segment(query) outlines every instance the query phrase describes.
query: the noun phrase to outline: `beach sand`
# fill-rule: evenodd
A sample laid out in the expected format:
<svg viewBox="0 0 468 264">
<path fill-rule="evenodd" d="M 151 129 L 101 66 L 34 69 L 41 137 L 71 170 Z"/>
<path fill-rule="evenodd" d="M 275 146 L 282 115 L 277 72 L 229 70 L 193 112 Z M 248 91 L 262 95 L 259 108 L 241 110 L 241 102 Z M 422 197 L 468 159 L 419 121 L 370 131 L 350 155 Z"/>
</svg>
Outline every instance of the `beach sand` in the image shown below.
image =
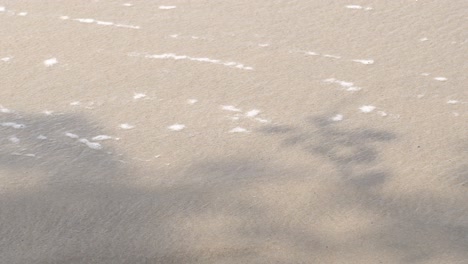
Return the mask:
<svg viewBox="0 0 468 264">
<path fill-rule="evenodd" d="M 196 1 L 192 0 L 64 1 L 1 0 L 0 5 L 0 263 L 352 263 L 468 263 L 468 59 L 467 4 L 466 0 L 283 1 Z"/>
</svg>

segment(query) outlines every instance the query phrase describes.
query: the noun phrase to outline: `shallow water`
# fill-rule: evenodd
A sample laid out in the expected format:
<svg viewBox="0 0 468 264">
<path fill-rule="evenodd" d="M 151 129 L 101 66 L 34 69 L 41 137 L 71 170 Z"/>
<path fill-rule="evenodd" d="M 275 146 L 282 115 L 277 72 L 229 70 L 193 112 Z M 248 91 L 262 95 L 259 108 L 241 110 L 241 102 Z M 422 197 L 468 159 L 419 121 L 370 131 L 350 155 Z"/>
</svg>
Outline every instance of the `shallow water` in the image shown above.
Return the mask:
<svg viewBox="0 0 468 264">
<path fill-rule="evenodd" d="M 464 263 L 468 258 L 468 123 L 467 4 L 465 0 L 447 1 L 317 1 L 40 1 L 0 1 L 0 202 L 0 258 L 2 263 Z"/>
</svg>

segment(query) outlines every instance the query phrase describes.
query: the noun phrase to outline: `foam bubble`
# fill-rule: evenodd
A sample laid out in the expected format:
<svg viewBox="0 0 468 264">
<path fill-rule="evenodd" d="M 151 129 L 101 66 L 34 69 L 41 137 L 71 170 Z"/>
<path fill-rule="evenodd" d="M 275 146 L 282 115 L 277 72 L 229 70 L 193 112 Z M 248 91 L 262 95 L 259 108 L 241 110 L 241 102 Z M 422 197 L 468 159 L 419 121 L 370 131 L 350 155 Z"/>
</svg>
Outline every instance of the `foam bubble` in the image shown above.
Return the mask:
<svg viewBox="0 0 468 264">
<path fill-rule="evenodd" d="M 43 64 L 48 67 L 52 66 L 58 63 L 58 62 L 57 58 L 49 58 L 51 59 L 44 60 Z"/>
<path fill-rule="evenodd" d="M 140 99 L 146 97 L 146 94 L 142 93 L 135 93 L 133 97 L 135 99 Z"/>
<path fill-rule="evenodd" d="M 241 109 L 235 107 L 231 105 L 222 105 L 221 107 L 223 110 L 237 112 L 241 112 Z"/>
<path fill-rule="evenodd" d="M 37 135 L 37 139 L 43 140 L 47 139 L 47 137 L 43 135 L 39 135 L 38 137 Z"/>
<path fill-rule="evenodd" d="M 122 130 L 123 129 L 127 130 L 132 129 L 136 127 L 127 123 L 122 123 L 124 124 L 120 124 L 119 126 Z"/>
<path fill-rule="evenodd" d="M 358 5 L 346 5 L 345 8 L 350 9 L 361 10 L 370 11 L 368 10 L 373 10 L 373 8 L 371 7 L 365 7 Z"/>
<path fill-rule="evenodd" d="M 441 81 L 441 82 L 449 80 L 445 77 L 435 77 L 434 80 Z"/>
<path fill-rule="evenodd" d="M 233 133 L 244 133 L 248 132 L 248 130 L 244 128 L 240 127 L 236 127 L 232 129 L 228 132 Z"/>
<path fill-rule="evenodd" d="M 76 139 L 80 137 L 79 136 L 75 134 L 67 132 L 66 134 L 65 132 L 65 136 L 69 137 L 70 138 Z"/>
<path fill-rule="evenodd" d="M 167 10 L 174 9 L 177 7 L 175 6 L 167 6 L 161 5 L 163 6 L 159 6 L 159 9 L 163 10 Z"/>
<path fill-rule="evenodd" d="M 82 143 L 83 143 L 89 147 L 89 148 L 97 150 L 102 149 L 102 145 L 99 143 L 95 142 L 91 142 L 88 140 L 84 138 L 83 138 L 78 141 Z"/>
<path fill-rule="evenodd" d="M 339 114 L 336 115 L 331 118 L 332 121 L 339 121 L 343 120 L 343 115 Z"/>
<path fill-rule="evenodd" d="M 93 137 L 92 140 L 95 141 L 100 141 L 112 139 L 112 137 L 107 135 L 100 135 Z"/>
<path fill-rule="evenodd" d="M 364 105 L 359 108 L 361 111 L 361 112 L 365 113 L 369 113 L 375 110 L 376 108 L 375 106 L 369 105 Z"/>
<path fill-rule="evenodd" d="M 324 54 L 323 57 L 336 59 L 340 59 L 341 57 L 341 56 L 326 54 Z"/>
<path fill-rule="evenodd" d="M 101 21 L 97 20 L 96 23 L 96 24 L 106 26 L 110 26 L 115 24 L 113 22 Z"/>
<path fill-rule="evenodd" d="M 352 61 L 367 65 L 374 64 L 375 61 L 371 59 L 357 59 Z"/>
<path fill-rule="evenodd" d="M 185 125 L 176 123 L 176 124 L 169 126 L 168 129 L 175 131 L 179 131 L 183 130 L 186 126 Z"/>
<path fill-rule="evenodd" d="M 13 57 L 4 57 L 0 59 L 1 61 L 5 62 L 9 62 L 12 58 Z"/>
<path fill-rule="evenodd" d="M 270 121 L 266 119 L 260 118 L 256 118 L 254 119 L 261 123 L 269 123 Z"/>
<path fill-rule="evenodd" d="M 0 112 L 3 113 L 12 113 L 13 111 L 7 108 L 4 108 L 1 104 L 0 106 Z"/>
<path fill-rule="evenodd" d="M 88 23 L 88 24 L 96 22 L 95 21 L 95 20 L 91 18 L 78 18 L 73 20 L 83 23 Z"/>
<path fill-rule="evenodd" d="M 363 7 L 359 5 L 346 5 L 345 7 L 349 9 L 363 9 Z"/>
<path fill-rule="evenodd" d="M 246 114 L 246 116 L 250 117 L 254 117 L 258 115 L 260 112 L 260 110 L 256 109 L 255 109 L 248 111 Z"/>
</svg>

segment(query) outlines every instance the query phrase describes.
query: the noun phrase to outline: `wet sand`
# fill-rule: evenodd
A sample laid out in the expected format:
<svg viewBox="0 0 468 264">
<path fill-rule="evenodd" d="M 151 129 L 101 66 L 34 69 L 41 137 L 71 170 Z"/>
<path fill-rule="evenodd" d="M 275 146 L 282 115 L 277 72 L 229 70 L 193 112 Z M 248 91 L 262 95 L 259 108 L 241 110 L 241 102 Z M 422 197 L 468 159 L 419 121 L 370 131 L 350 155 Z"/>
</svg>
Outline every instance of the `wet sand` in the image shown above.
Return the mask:
<svg viewBox="0 0 468 264">
<path fill-rule="evenodd" d="M 46 1 L 2 0 L 0 6 L 0 263 L 364 263 L 466 263 L 468 259 L 468 92 L 467 1 L 383 1 L 245 1 Z"/>
</svg>

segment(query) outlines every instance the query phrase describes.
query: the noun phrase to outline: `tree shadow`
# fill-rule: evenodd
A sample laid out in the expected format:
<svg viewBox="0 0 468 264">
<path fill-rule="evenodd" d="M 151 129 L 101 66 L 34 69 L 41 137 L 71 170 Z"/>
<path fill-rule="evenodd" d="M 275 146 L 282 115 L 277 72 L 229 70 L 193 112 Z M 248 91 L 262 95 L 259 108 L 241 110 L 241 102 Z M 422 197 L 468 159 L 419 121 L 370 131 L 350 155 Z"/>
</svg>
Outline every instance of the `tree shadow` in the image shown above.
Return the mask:
<svg viewBox="0 0 468 264">
<path fill-rule="evenodd" d="M 157 185 L 146 188 L 134 183 L 139 174 L 123 162 L 129 159 L 112 149 L 113 142 L 102 143 L 102 149 L 93 149 L 79 140 L 105 134 L 99 125 L 85 118 L 74 115 L 49 116 L 24 114 L 0 116 L 0 123 L 10 123 L 8 126 L 0 126 L 0 174 L 2 182 L 0 212 L 0 259 L 5 263 L 338 263 L 345 261 L 353 263 L 377 262 L 382 259 L 400 263 L 425 263 L 451 256 L 453 261 L 468 258 L 465 250 L 468 246 L 466 215 L 461 212 L 458 219 L 445 218 L 447 211 L 420 210 L 419 201 L 385 194 L 384 190 L 392 179 L 392 170 L 381 157 L 384 144 L 390 144 L 399 138 L 392 132 L 369 128 L 348 128 L 329 121 L 323 117 L 310 117 L 307 129 L 290 126 L 264 126 L 258 133 L 277 136 L 281 148 L 297 150 L 309 154 L 311 161 L 331 164 L 332 170 L 314 169 L 314 165 L 298 168 L 263 160 L 256 156 L 219 157 L 195 162 L 190 168 L 175 168 L 172 172 L 182 174 L 181 180 L 169 185 Z M 150 172 L 154 178 L 167 172 L 155 170 Z M 457 202 L 451 207 L 462 209 L 467 207 Z M 14 128 L 11 123 L 23 124 L 25 128 Z M 79 138 L 71 138 L 64 133 L 75 133 Z"/>
<path fill-rule="evenodd" d="M 128 158 L 119 154 L 112 148 L 113 142 L 102 143 L 100 147 L 86 143 L 95 143 L 92 138 L 105 133 L 99 125 L 81 116 L 67 114 L 54 116 L 18 113 L 0 116 L 0 196 L 2 200 L 0 207 L 0 262 L 6 263 L 218 263 L 229 260 L 236 261 L 258 258 L 256 251 L 247 245 L 238 243 L 234 246 L 227 242 L 221 244 L 211 243 L 221 237 L 227 241 L 234 232 L 222 232 L 223 218 L 234 220 L 237 212 L 250 210 L 248 204 L 233 203 L 234 194 L 252 179 L 264 174 L 265 167 L 258 163 L 239 160 L 235 162 L 219 160 L 215 163 L 203 161 L 186 173 L 185 181 L 163 186 L 143 187 L 134 180 L 140 176 L 127 165 Z M 189 227 L 193 225 L 202 230 L 211 219 L 213 225 L 217 225 L 219 234 L 212 231 L 196 233 Z M 166 171 L 150 171 L 152 177 L 163 175 Z M 202 247 L 196 244 L 203 240 Z"/>
</svg>

